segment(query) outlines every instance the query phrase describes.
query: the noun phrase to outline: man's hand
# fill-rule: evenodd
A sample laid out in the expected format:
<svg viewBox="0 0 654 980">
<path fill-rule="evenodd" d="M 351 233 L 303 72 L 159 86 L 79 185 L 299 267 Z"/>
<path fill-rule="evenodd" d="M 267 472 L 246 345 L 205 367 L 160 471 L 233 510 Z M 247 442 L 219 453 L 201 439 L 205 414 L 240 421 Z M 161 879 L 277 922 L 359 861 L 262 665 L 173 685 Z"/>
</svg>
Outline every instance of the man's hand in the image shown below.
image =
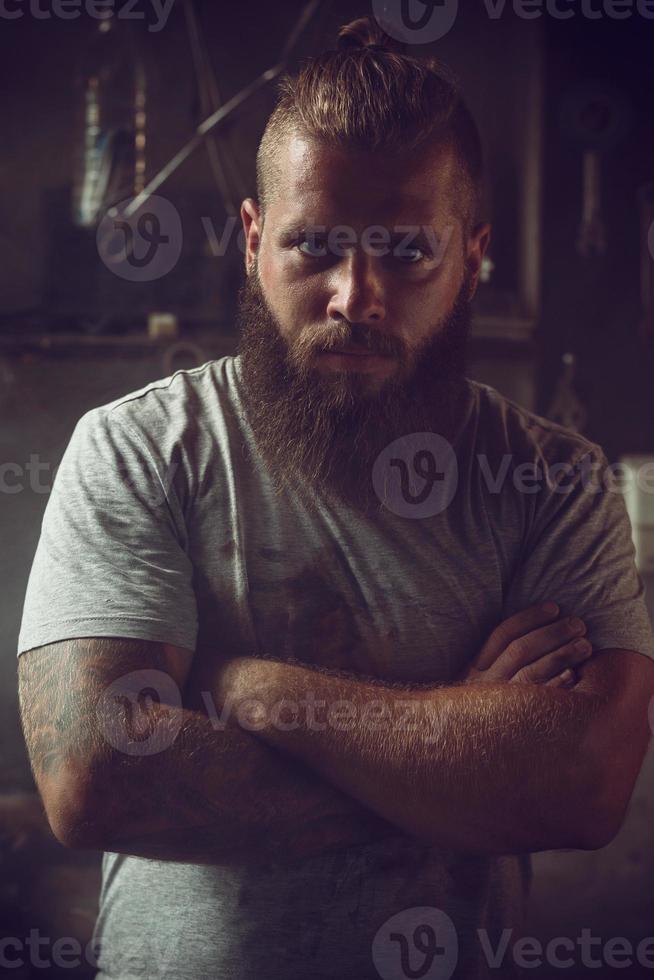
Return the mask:
<svg viewBox="0 0 654 980">
<path fill-rule="evenodd" d="M 517 683 L 572 688 L 578 681 L 573 667 L 586 661 L 592 654 L 592 646 L 583 636 L 586 630 L 585 624 L 578 619 L 579 628 L 575 629 L 573 617 L 557 620 L 559 609 L 553 602 L 549 611 L 548 604 L 535 605 L 519 612 L 498 625 L 488 638 L 474 662 L 468 666 L 457 680 L 467 683 Z"/>
<path fill-rule="evenodd" d="M 581 621 L 568 617 L 558 620 L 559 609 L 556 603 L 535 605 L 519 612 L 498 625 L 488 638 L 473 663 L 467 666 L 457 679 L 467 684 L 486 683 L 510 683 L 533 684 L 571 689 L 579 681 L 574 668 L 591 658 L 592 646 L 584 636 L 587 626 Z M 253 664 L 252 658 L 238 657 L 214 667 L 211 688 L 221 710 L 228 697 L 235 706 L 248 695 L 247 671 Z"/>
</svg>

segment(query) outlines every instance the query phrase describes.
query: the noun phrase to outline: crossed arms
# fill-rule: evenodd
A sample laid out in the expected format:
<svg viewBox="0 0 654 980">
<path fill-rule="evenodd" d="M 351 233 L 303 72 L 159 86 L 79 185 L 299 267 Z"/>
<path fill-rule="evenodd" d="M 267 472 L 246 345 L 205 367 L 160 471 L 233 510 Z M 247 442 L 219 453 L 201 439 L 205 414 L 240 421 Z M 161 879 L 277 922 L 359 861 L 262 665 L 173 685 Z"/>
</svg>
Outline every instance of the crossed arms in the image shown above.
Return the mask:
<svg viewBox="0 0 654 980">
<path fill-rule="evenodd" d="M 109 684 L 133 671 L 147 669 L 170 675 L 181 690 L 187 684 L 192 654 L 160 644 L 118 639 L 79 639 L 29 651 L 19 657 L 19 688 L 23 726 L 36 781 L 54 834 L 66 846 L 95 848 L 166 860 L 218 864 L 307 856 L 330 848 L 403 833 L 439 846 L 480 853 L 513 853 L 563 847 L 595 848 L 606 845 L 619 829 L 648 743 L 648 705 L 654 693 L 654 665 L 638 653 L 620 650 L 600 651 L 579 670 L 583 678 L 574 690 L 503 683 L 412 687 L 382 684 L 293 664 L 244 657 L 220 666 L 207 688 L 218 711 L 232 705 L 220 729 L 196 701 L 192 707 L 155 702 L 140 707 L 166 747 L 154 754 L 129 754 L 110 744 L 98 724 L 98 703 Z M 312 698 L 330 705 L 342 700 L 355 707 L 341 713 L 339 724 L 315 725 L 303 708 L 288 725 L 276 709 L 284 699 L 305 703 Z M 259 701 L 254 724 L 243 725 L 247 698 Z M 372 700 L 386 706 L 367 711 Z"/>
<path fill-rule="evenodd" d="M 637 689 L 637 677 L 648 678 L 650 697 L 654 694 L 654 666 L 641 655 L 625 651 L 606 651 L 586 666 L 584 679 L 574 692 L 523 685 L 444 686 L 404 691 L 319 673 L 300 665 L 242 658 L 233 663 L 229 685 L 236 700 L 254 699 L 277 710 L 263 711 L 254 732 L 262 739 L 311 767 L 329 782 L 405 832 L 436 845 L 477 853 L 510 853 L 564 847 L 601 848 L 614 837 L 622 821 L 647 744 L 646 684 Z M 317 722 L 315 712 L 295 708 L 315 700 L 336 709 L 329 724 Z M 617 704 L 631 685 L 631 712 Z M 284 698 L 290 710 L 283 714 Z"/>
</svg>

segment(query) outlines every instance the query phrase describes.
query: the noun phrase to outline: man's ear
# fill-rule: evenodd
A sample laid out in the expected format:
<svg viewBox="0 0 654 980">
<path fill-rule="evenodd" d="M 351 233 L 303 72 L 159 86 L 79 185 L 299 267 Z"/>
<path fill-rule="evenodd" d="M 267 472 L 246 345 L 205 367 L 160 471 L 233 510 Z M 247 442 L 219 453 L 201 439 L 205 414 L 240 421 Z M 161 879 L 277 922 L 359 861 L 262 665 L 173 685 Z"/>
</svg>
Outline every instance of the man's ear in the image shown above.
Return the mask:
<svg viewBox="0 0 654 980">
<path fill-rule="evenodd" d="M 242 203 L 240 211 L 245 238 L 245 261 L 246 273 L 248 276 L 256 260 L 256 255 L 259 249 L 262 228 L 261 213 L 258 205 L 255 199 L 251 198 L 246 198 Z"/>
<path fill-rule="evenodd" d="M 472 231 L 468 239 L 466 260 L 466 264 L 470 278 L 470 290 L 469 299 L 471 300 L 476 292 L 482 268 L 482 262 L 490 241 L 491 233 L 491 227 L 489 223 L 479 223 Z"/>
</svg>

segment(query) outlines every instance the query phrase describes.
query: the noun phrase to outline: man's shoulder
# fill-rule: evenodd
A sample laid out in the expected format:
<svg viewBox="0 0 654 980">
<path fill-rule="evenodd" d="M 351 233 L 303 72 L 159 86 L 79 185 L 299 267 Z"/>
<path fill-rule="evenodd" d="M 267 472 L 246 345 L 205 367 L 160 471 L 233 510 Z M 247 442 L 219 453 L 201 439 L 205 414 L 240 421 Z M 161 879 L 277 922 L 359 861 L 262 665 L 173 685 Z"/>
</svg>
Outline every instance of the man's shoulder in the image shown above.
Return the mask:
<svg viewBox="0 0 654 980">
<path fill-rule="evenodd" d="M 467 379 L 476 407 L 478 439 L 483 443 L 483 450 L 495 454 L 510 454 L 518 463 L 539 460 L 549 464 L 579 460 L 589 454 L 595 456 L 604 454 L 601 446 L 577 432 L 536 413 L 503 394 L 489 384 Z"/>
<path fill-rule="evenodd" d="M 91 409 L 80 420 L 80 424 L 113 428 L 114 425 L 157 438 L 166 434 L 170 437 L 178 437 L 184 432 L 188 434 L 192 428 L 207 419 L 224 413 L 227 405 L 234 397 L 235 370 L 234 365 L 235 358 L 231 355 L 212 360 L 194 368 L 179 370 L 167 377 L 153 381 L 110 402 Z"/>
<path fill-rule="evenodd" d="M 90 459 L 119 457 L 135 465 L 144 459 L 164 471 L 181 468 L 194 472 L 216 455 L 216 449 L 228 454 L 236 429 L 242 425 L 238 386 L 233 356 L 226 356 L 194 368 L 181 370 L 88 411 L 79 419 L 70 442 L 69 453 L 83 455 Z"/>
<path fill-rule="evenodd" d="M 128 393 L 99 408 L 117 420 L 127 423 L 164 412 L 170 422 L 170 413 L 181 412 L 191 412 L 195 413 L 206 404 L 215 403 L 224 394 L 229 394 L 233 382 L 234 372 L 233 363 L 235 358 L 231 355 L 206 362 L 198 367 L 179 370 L 169 376 L 149 383 L 141 388 Z"/>
</svg>

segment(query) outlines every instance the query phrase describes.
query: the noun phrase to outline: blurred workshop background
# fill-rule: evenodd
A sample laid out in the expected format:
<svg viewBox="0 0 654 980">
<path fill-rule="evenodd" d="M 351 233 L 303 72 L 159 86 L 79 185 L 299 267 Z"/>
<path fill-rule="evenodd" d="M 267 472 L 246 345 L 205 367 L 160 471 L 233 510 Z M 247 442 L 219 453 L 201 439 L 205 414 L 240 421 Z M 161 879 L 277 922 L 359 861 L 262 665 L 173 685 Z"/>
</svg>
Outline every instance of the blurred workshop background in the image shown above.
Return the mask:
<svg viewBox="0 0 654 980">
<path fill-rule="evenodd" d="M 303 57 L 331 45 L 339 25 L 370 10 L 351 2 L 303 4 L 296 0 L 225 5 L 202 0 L 175 0 L 159 20 L 154 3 L 134 6 L 144 18 L 101 21 L 90 16 L 45 16 L 49 6 L 14 2 L 0 15 L 0 83 L 3 97 L 0 137 L 0 520 L 2 579 L 0 594 L 0 936 L 25 936 L 37 926 L 47 936 L 90 938 L 99 887 L 99 853 L 67 851 L 48 835 L 35 795 L 17 713 L 15 648 L 26 582 L 52 477 L 76 421 L 86 410 L 182 368 L 234 351 L 236 294 L 243 272 L 239 210 L 242 198 L 255 194 L 255 150 L 274 99 L 274 84 L 260 82 L 261 74 L 284 59 L 292 70 Z M 539 413 L 563 422 L 603 445 L 611 462 L 654 456 L 654 21 L 638 15 L 607 17 L 519 16 L 510 4 L 466 3 L 447 35 L 415 50 L 439 55 L 457 74 L 481 130 L 486 152 L 485 216 L 493 222 L 493 238 L 477 301 L 468 373 Z M 623 829 L 611 846 L 595 852 L 550 852 L 536 855 L 529 933 L 541 937 L 578 935 L 584 926 L 601 936 L 625 936 L 635 942 L 654 934 L 654 750 L 650 750 Z M 135 195 L 184 149 L 149 205 L 151 240 L 168 233 L 161 266 L 121 262 L 114 235 L 102 224 L 107 204 Z M 632 513 L 644 580 L 653 578 L 651 514 L 637 502 Z M 216 123 L 203 137 L 196 129 L 214 114 Z M 39 971 L 20 965 L 12 976 L 25 978 Z M 65 975 L 92 975 L 85 964 Z M 621 970 L 623 977 L 648 976 L 635 969 Z"/>
</svg>

